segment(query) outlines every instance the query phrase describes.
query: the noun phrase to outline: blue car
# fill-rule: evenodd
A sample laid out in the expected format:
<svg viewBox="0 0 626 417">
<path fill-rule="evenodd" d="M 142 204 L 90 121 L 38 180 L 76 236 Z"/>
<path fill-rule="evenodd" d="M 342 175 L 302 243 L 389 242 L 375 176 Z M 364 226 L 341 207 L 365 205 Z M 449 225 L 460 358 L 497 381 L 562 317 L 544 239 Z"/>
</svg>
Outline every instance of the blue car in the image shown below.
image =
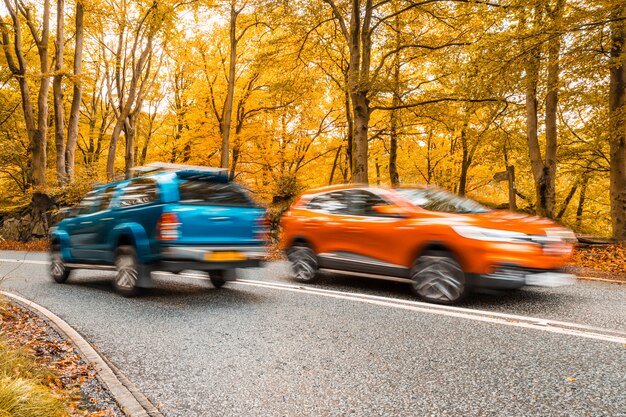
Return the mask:
<svg viewBox="0 0 626 417">
<path fill-rule="evenodd" d="M 207 271 L 214 287 L 220 288 L 226 281 L 235 279 L 234 268 L 259 267 L 267 255 L 268 224 L 264 209 L 256 205 L 246 191 L 228 178 L 227 172 L 219 169 L 181 165 L 155 163 L 139 168 L 139 177 L 101 186 L 91 191 L 71 213 L 54 227 L 51 233 L 50 275 L 56 282 L 64 283 L 74 269 L 108 269 L 117 271 L 113 285 L 116 291 L 125 296 L 135 296 L 141 288 L 152 287 L 151 271 L 164 271 L 178 273 L 187 270 Z"/>
</svg>

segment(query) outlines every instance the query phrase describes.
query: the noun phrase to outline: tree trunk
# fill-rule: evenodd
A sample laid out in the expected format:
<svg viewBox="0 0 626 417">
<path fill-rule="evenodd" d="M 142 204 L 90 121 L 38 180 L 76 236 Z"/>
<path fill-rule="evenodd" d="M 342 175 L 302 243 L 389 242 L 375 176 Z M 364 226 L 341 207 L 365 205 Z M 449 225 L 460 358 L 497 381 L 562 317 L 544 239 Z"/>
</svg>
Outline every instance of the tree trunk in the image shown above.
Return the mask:
<svg viewBox="0 0 626 417">
<path fill-rule="evenodd" d="M 99 130 L 98 135 L 98 139 L 96 143 L 96 148 L 93 159 L 93 164 L 97 164 L 99 162 L 102 151 L 102 147 L 104 142 L 104 138 L 107 132 L 109 126 L 104 117 L 107 117 L 103 115 L 103 118 Z"/>
<path fill-rule="evenodd" d="M 234 0 L 231 5 L 230 18 L 230 47 L 229 68 L 229 72 L 227 90 L 227 96 L 225 101 L 222 132 L 223 132 L 222 141 L 221 166 L 223 168 L 228 169 L 229 163 L 229 143 L 233 104 L 235 82 L 235 78 L 237 51 L 237 44 L 236 29 L 238 13 L 235 9 Z"/>
<path fill-rule="evenodd" d="M 21 98 L 21 104 L 27 132 L 29 146 L 29 159 L 27 163 L 28 166 L 24 183 L 25 187 L 32 185 L 32 177 L 30 169 L 32 165 L 32 154 L 30 150 L 34 147 L 36 126 L 33 105 L 31 100 L 30 91 L 26 76 L 27 72 L 25 59 L 22 47 L 22 39 L 21 24 L 18 11 L 14 9 L 10 1 L 5 0 L 4 3 L 11 16 L 12 22 L 13 38 L 13 42 L 10 41 L 8 25 L 0 18 L 0 28 L 2 36 L 2 45 L 7 64 L 14 77 L 16 77 L 20 88 Z M 17 62 L 16 63 L 10 50 L 11 43 L 13 43 L 13 47 Z"/>
<path fill-rule="evenodd" d="M 232 153 L 232 162 L 229 176 L 231 180 L 234 180 L 239 159 L 241 155 L 241 133 L 243 129 L 246 118 L 246 105 L 250 92 L 253 87 L 253 80 L 257 78 L 255 77 L 247 84 L 246 92 L 240 100 L 239 100 L 237 108 L 237 121 L 235 129 L 235 138 Z"/>
<path fill-rule="evenodd" d="M 554 218 L 555 202 L 555 188 L 557 145 L 557 117 L 558 95 L 559 69 L 559 62 L 560 42 L 558 38 L 551 40 L 548 48 L 547 81 L 547 90 L 545 102 L 545 124 L 546 132 L 545 155 L 545 162 L 543 184 L 544 188 L 542 191 L 542 206 L 545 211 L 545 215 L 550 218 Z"/>
<path fill-rule="evenodd" d="M 579 231 L 581 230 L 585 199 L 586 199 L 586 193 L 588 184 L 589 176 L 585 173 L 583 176 L 579 196 L 579 200 L 576 215 L 576 230 Z"/>
<path fill-rule="evenodd" d="M 57 0 L 56 40 L 55 45 L 56 54 L 55 71 L 53 83 L 55 134 L 56 156 L 56 174 L 59 185 L 63 186 L 67 182 L 65 162 L 65 145 L 63 96 L 62 85 L 64 57 L 64 22 L 65 4 L 64 0 Z"/>
<path fill-rule="evenodd" d="M 611 33 L 612 45 L 610 53 L 611 57 L 609 97 L 609 119 L 611 128 L 610 135 L 610 192 L 612 227 L 612 235 L 614 239 L 622 241 L 626 239 L 626 20 L 626 4 L 622 3 L 616 7 L 611 16 L 614 20 L 611 26 Z"/>
<path fill-rule="evenodd" d="M 562 205 L 561 209 L 560 209 L 555 218 L 558 221 L 560 221 L 564 215 L 579 186 L 580 182 L 581 181 L 576 181 L 572 186 Z"/>
<path fill-rule="evenodd" d="M 234 180 L 236 173 L 237 166 L 239 159 L 241 148 L 240 144 L 237 138 L 236 138 L 233 145 L 232 152 L 232 161 L 229 173 L 229 179 Z"/>
<path fill-rule="evenodd" d="M 546 186 L 545 182 L 546 176 L 545 165 L 544 165 L 538 140 L 537 91 L 538 75 L 539 77 L 540 53 L 536 47 L 530 53 L 526 67 L 525 88 L 526 86 L 525 96 L 527 140 L 532 171 L 535 185 L 536 203 L 536 212 L 540 215 L 546 215 Z"/>
<path fill-rule="evenodd" d="M 154 123 L 158 113 L 158 111 L 155 107 L 154 113 L 149 115 L 148 131 L 139 156 L 138 165 L 140 166 L 144 165 L 147 157 L 148 148 L 155 130 L 154 127 Z"/>
<path fill-rule="evenodd" d="M 32 157 L 32 165 L 31 174 L 32 182 L 35 187 L 46 187 L 46 168 L 47 158 L 46 154 L 47 148 L 48 115 L 49 111 L 48 98 L 50 88 L 49 65 L 49 53 L 48 49 L 49 43 L 50 0 L 45 0 L 44 5 L 41 38 L 36 42 L 40 59 L 41 80 L 38 97 L 38 101 L 37 128 L 34 133 L 30 149 Z"/>
<path fill-rule="evenodd" d="M 465 122 L 462 128 L 461 133 L 462 156 L 460 177 L 459 178 L 459 182 L 458 195 L 465 196 L 466 192 L 467 177 L 469 168 L 471 164 L 471 159 L 467 137 L 467 132 L 469 121 L 469 113 Z"/>
<path fill-rule="evenodd" d="M 546 134 L 545 155 L 544 202 L 545 215 L 553 219 L 556 203 L 555 186 L 557 162 L 557 146 L 558 140 L 557 119 L 558 97 L 560 70 L 559 59 L 560 61 L 560 36 L 556 35 L 548 44 L 547 83 L 547 89 L 545 101 L 545 122 Z M 561 15 L 565 0 L 557 0 L 553 9 L 549 10 L 552 26 L 555 31 L 560 29 Z"/>
<path fill-rule="evenodd" d="M 183 155 L 182 161 L 183 163 L 187 163 L 190 160 L 191 156 L 191 144 L 188 140 L 188 142 L 186 142 L 184 147 L 183 148 L 182 157 Z"/>
<path fill-rule="evenodd" d="M 390 182 L 392 186 L 396 186 L 400 184 L 399 174 L 397 168 L 397 157 L 398 139 L 398 135 L 396 130 L 396 126 L 392 124 L 390 137 L 389 160 L 389 170 Z M 394 111 L 391 116 L 393 116 Z M 394 120 L 394 118 L 391 119 Z"/>
<path fill-rule="evenodd" d="M 368 183 L 368 134 L 370 111 L 368 95 L 370 91 L 370 71 L 372 43 L 371 38 L 371 29 L 372 17 L 374 9 L 373 0 L 365 0 L 363 17 L 361 10 L 361 0 L 350 0 L 349 13 L 350 19 L 349 26 L 346 22 L 339 7 L 335 4 L 334 0 L 323 0 L 330 5 L 333 14 L 339 23 L 341 30 L 349 49 L 349 57 L 347 77 L 347 91 L 351 100 L 354 121 L 352 150 L 351 154 L 352 160 L 352 182 L 361 183 Z"/>
<path fill-rule="evenodd" d="M 368 138 L 369 116 L 369 101 L 364 92 L 356 92 L 351 95 L 353 106 L 353 110 L 355 125 L 353 139 L 353 148 L 352 155 L 353 159 L 352 166 L 352 182 L 366 184 L 368 183 Z"/>
<path fill-rule="evenodd" d="M 348 38 L 350 51 L 350 64 L 348 76 L 350 96 L 352 103 L 354 122 L 353 149 L 352 154 L 352 182 L 368 184 L 368 136 L 370 109 L 368 95 L 370 87 L 369 78 L 371 51 L 371 38 L 370 27 L 373 9 L 371 0 L 365 0 L 365 13 L 361 20 L 360 0 L 352 0 L 352 9 L 349 34 Z"/>
<path fill-rule="evenodd" d="M 133 71 L 127 97 L 123 107 L 118 115 L 111 137 L 107 162 L 107 176 L 110 181 L 114 180 L 115 173 L 114 169 L 116 146 L 120 135 L 130 114 L 137 97 L 137 85 L 144 65 L 152 49 L 152 44 L 153 38 L 151 34 L 148 38 L 147 43 L 139 58 Z"/>
<path fill-rule="evenodd" d="M 336 170 L 339 157 L 341 153 L 342 147 L 341 145 L 337 150 L 333 163 L 329 179 L 329 181 L 328 185 L 332 185 L 333 184 L 334 176 Z"/>
<path fill-rule="evenodd" d="M 381 181 L 380 170 L 380 165 L 378 161 L 378 159 L 377 157 L 375 161 L 376 177 L 376 184 L 379 185 L 380 185 Z"/>
<path fill-rule="evenodd" d="M 509 210 L 513 211 L 517 210 L 516 200 L 515 167 L 513 166 L 507 166 L 508 181 L 509 199 Z"/>
<path fill-rule="evenodd" d="M 138 115 L 139 107 L 135 112 L 131 113 L 127 119 L 124 125 L 125 141 L 125 178 L 128 179 L 132 178 L 132 167 L 134 166 L 135 146 L 135 141 L 136 123 Z"/>
<path fill-rule="evenodd" d="M 400 92 L 400 54 L 396 53 L 394 58 L 393 67 L 393 91 L 392 106 L 394 107 L 390 115 L 390 136 L 389 159 L 389 172 L 390 182 L 392 186 L 397 186 L 399 183 L 399 176 L 397 168 L 398 127 L 399 116 L 400 110 L 395 108 L 400 105 L 401 103 Z M 394 29 L 396 33 L 396 48 L 399 48 L 401 44 L 401 33 L 399 16 L 396 15 L 394 22 Z M 397 13 L 397 8 L 394 8 L 394 13 Z"/>
<path fill-rule="evenodd" d="M 80 106 L 82 98 L 82 58 L 84 34 L 84 28 L 83 24 L 84 16 L 84 6 L 82 0 L 78 0 L 76 6 L 76 13 L 75 20 L 76 32 L 73 73 L 74 77 L 73 84 L 74 84 L 67 138 L 65 162 L 66 166 L 66 173 L 68 181 L 72 182 L 74 178 L 75 158 L 75 153 L 77 144 L 80 113 Z"/>
<path fill-rule="evenodd" d="M 344 178 L 350 176 L 352 171 L 352 152 L 353 146 L 354 124 L 351 108 L 351 104 L 349 91 L 345 91 L 345 107 L 347 126 L 346 163 L 346 171 L 347 175 L 344 175 Z"/>
</svg>

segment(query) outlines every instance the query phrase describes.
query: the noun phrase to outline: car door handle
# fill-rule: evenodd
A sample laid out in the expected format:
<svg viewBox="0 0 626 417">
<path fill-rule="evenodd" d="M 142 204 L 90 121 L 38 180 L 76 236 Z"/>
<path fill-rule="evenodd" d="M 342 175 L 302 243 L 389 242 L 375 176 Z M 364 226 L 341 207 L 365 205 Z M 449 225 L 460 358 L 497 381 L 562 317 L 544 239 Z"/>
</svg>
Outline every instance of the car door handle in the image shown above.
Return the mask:
<svg viewBox="0 0 626 417">
<path fill-rule="evenodd" d="M 113 217 L 105 217 L 107 218 L 102 218 L 101 221 L 106 221 L 113 220 Z"/>
<path fill-rule="evenodd" d="M 209 220 L 217 222 L 226 221 L 230 220 L 232 218 L 228 217 L 211 217 Z"/>
<path fill-rule="evenodd" d="M 92 224 L 92 221 L 84 221 L 79 223 L 82 225 L 87 225 Z"/>
<path fill-rule="evenodd" d="M 349 227 L 346 229 L 350 232 L 357 232 L 362 230 L 362 228 L 358 227 Z"/>
</svg>

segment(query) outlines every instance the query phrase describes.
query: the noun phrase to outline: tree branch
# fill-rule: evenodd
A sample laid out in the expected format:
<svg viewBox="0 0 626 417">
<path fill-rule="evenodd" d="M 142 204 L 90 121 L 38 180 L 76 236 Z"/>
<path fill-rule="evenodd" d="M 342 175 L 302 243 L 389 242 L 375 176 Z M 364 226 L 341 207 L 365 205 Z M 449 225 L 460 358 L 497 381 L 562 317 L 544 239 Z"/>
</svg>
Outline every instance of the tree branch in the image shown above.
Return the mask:
<svg viewBox="0 0 626 417">
<path fill-rule="evenodd" d="M 386 110 L 384 111 L 403 109 L 417 107 L 430 104 L 434 104 L 444 102 L 459 102 L 470 103 L 493 102 L 507 102 L 503 99 L 493 98 L 475 99 L 453 98 L 449 97 L 447 98 L 433 99 L 414 103 L 410 103 L 397 106 L 374 106 L 370 108 L 370 113 L 376 110 Z"/>
</svg>

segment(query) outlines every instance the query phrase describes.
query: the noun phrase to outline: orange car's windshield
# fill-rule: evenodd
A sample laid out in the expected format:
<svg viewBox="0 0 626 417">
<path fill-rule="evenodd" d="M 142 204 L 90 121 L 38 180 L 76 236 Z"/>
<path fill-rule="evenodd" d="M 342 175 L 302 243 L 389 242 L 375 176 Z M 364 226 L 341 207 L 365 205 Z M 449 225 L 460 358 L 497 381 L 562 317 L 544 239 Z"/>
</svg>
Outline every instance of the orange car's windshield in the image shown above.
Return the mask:
<svg viewBox="0 0 626 417">
<path fill-rule="evenodd" d="M 445 191 L 436 189 L 402 188 L 395 190 L 413 204 L 427 210 L 443 212 L 468 214 L 483 213 L 489 211 L 489 209 L 474 201 L 466 198 L 460 197 Z"/>
</svg>

